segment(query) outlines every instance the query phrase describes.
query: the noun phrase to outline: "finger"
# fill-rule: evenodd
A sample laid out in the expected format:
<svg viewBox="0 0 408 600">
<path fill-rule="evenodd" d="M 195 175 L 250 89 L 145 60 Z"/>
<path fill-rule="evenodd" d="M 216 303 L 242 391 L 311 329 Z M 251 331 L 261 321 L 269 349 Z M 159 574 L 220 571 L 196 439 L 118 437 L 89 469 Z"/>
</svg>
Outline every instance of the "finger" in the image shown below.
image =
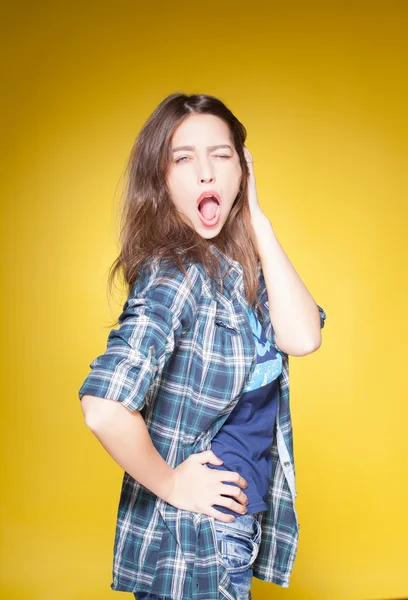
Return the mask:
<svg viewBox="0 0 408 600">
<path fill-rule="evenodd" d="M 209 509 L 207 514 L 212 517 L 218 520 L 225 522 L 232 522 L 236 519 L 232 515 L 224 513 L 215 509 L 211 508 L 212 509 Z"/>
<path fill-rule="evenodd" d="M 253 159 L 251 155 L 249 154 L 247 157 L 247 161 L 250 165 L 251 166 L 253 162 Z"/>
<path fill-rule="evenodd" d="M 220 481 L 230 481 L 235 483 L 244 489 L 248 487 L 248 483 L 247 482 L 239 473 L 232 471 L 220 471 L 216 474 L 218 474 L 220 478 Z"/>
<path fill-rule="evenodd" d="M 243 505 L 247 505 L 249 500 L 245 493 L 237 486 L 224 485 L 219 489 L 219 493 L 221 494 L 233 496 Z"/>
<path fill-rule="evenodd" d="M 231 497 L 219 496 L 215 504 L 222 506 L 224 506 L 240 514 L 246 514 L 247 510 L 245 506 L 236 501 L 232 498 Z"/>
<path fill-rule="evenodd" d="M 224 462 L 216 456 L 213 451 L 209 450 L 198 453 L 194 455 L 197 456 L 197 460 L 202 464 L 209 462 L 211 464 L 221 464 Z"/>
</svg>

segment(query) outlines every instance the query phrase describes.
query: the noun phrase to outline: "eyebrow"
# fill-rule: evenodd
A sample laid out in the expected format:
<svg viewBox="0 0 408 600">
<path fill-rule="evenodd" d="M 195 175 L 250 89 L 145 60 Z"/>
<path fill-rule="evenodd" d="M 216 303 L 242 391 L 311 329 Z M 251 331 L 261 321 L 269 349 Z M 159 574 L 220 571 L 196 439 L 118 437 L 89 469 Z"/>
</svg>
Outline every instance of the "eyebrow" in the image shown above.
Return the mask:
<svg viewBox="0 0 408 600">
<path fill-rule="evenodd" d="M 195 146 L 189 145 L 184 145 L 186 146 L 181 146 L 177 147 L 172 150 L 173 152 L 182 151 L 180 150 L 194 151 L 196 150 Z M 219 144 L 221 145 L 209 146 L 208 145 L 207 150 L 212 151 L 221 148 L 227 148 L 231 150 L 232 152 L 232 148 L 230 145 L 226 144 Z"/>
</svg>

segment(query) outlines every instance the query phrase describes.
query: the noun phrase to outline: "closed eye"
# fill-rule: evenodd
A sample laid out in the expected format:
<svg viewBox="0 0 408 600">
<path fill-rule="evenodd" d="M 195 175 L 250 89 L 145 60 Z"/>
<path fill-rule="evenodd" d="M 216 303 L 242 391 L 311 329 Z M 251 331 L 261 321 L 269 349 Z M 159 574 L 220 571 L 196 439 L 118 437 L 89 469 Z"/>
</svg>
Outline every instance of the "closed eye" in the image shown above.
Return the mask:
<svg viewBox="0 0 408 600">
<path fill-rule="evenodd" d="M 184 159 L 188 159 L 192 157 L 183 156 L 179 158 L 174 162 L 177 163 L 184 162 Z M 232 158 L 228 155 L 214 155 L 215 157 L 220 158 Z"/>
</svg>

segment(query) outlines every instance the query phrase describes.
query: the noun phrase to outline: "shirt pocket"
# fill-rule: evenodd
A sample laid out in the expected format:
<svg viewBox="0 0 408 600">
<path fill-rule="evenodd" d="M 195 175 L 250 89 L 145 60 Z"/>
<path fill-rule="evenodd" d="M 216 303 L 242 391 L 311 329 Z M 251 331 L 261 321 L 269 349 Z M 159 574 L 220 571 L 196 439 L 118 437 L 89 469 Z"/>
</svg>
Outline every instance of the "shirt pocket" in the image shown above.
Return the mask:
<svg viewBox="0 0 408 600">
<path fill-rule="evenodd" d="M 239 335 L 239 330 L 238 326 L 230 313 L 225 310 L 217 310 L 217 312 L 214 319 L 214 323 L 218 329 L 230 335 Z"/>
<path fill-rule="evenodd" d="M 230 322 L 224 318 L 223 319 L 219 318 L 216 318 L 214 322 L 217 327 L 221 330 L 230 335 L 239 335 L 239 331 L 236 326 L 235 326 Z"/>
</svg>

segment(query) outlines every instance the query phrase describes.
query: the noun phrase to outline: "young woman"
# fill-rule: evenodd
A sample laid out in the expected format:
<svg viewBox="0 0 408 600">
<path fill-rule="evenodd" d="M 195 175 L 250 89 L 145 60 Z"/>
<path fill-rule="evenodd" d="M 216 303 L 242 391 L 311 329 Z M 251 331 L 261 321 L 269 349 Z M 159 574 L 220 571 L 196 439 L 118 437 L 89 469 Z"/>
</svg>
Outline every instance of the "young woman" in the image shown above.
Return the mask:
<svg viewBox="0 0 408 600">
<path fill-rule="evenodd" d="M 112 589 L 133 592 L 137 600 L 187 600 L 249 599 L 252 576 L 287 588 L 296 553 L 299 529 L 294 503 L 296 497 L 289 395 L 288 355 L 303 356 L 319 348 L 326 314 L 314 301 L 285 254 L 258 202 L 251 156 L 245 145 L 246 129 L 219 99 L 206 95 L 174 94 L 164 99 L 143 126 L 130 156 L 121 235 L 121 253 L 112 267 L 110 282 L 120 269 L 128 286 L 128 297 L 118 321 L 119 328 L 110 330 L 106 351 L 91 363 L 91 371 L 78 391 L 87 425 L 125 473 L 119 502 L 114 549 Z"/>
</svg>

